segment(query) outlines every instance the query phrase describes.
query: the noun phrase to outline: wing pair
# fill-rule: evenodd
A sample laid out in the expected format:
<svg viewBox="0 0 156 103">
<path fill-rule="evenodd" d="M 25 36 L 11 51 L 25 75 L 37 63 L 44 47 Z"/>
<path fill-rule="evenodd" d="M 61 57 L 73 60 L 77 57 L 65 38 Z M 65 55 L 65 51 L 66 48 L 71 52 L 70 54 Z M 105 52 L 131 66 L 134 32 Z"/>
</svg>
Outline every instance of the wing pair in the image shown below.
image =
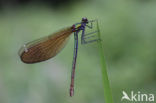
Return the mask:
<svg viewBox="0 0 156 103">
<path fill-rule="evenodd" d="M 72 27 L 68 27 L 70 28 L 67 28 L 58 32 L 48 36 L 31 42 L 26 44 L 20 49 L 19 53 L 21 60 L 25 63 L 35 63 L 47 60 L 53 57 L 58 54 L 61 50 L 62 49 L 64 48 L 65 44 L 66 44 L 69 37 L 71 35 L 73 31 L 72 32 Z"/>
</svg>

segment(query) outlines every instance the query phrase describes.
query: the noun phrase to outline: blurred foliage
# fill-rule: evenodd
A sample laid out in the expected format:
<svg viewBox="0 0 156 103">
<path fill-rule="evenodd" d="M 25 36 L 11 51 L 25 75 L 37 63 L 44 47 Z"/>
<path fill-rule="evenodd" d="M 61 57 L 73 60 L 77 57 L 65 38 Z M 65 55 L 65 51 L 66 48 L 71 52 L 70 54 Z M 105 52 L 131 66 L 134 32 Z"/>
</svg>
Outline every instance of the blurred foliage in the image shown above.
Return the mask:
<svg viewBox="0 0 156 103">
<path fill-rule="evenodd" d="M 156 40 L 156 0 L 148 0 L 144 1 L 138 0 L 89 0 L 87 1 L 74 3 L 70 6 L 62 6 L 57 10 L 50 8 L 47 5 L 31 3 L 28 5 L 17 7 L 3 6 L 3 8 L 0 12 L 0 103 L 74 103 L 103 103 L 104 101 L 102 81 L 101 77 L 100 64 L 98 50 L 96 43 L 85 45 L 79 45 L 75 84 L 75 96 L 71 98 L 69 95 L 69 89 L 73 51 L 73 35 L 65 48 L 55 57 L 45 62 L 34 64 L 25 64 L 21 62 L 18 53 L 19 48 L 24 44 L 28 42 L 50 34 L 80 21 L 82 17 L 86 17 L 89 19 L 99 19 L 100 26 L 108 69 L 108 73 L 111 83 L 113 98 L 115 103 L 121 103 L 122 89 L 128 92 L 133 91 L 140 91 L 144 93 L 151 93 L 156 94 L 156 57 L 155 59 L 156 51 L 156 46 L 155 48 Z"/>
<path fill-rule="evenodd" d="M 43 5 L 47 5 L 45 6 L 50 7 L 56 10 L 60 8 L 61 6 L 66 7 L 71 5 L 76 2 L 80 2 L 85 0 L 77 0 L 79 1 L 75 0 L 0 0 L 0 10 L 4 8 L 2 7 L 9 6 L 15 7 L 19 6 L 23 6 L 28 5 L 34 3 L 34 5 L 42 4 Z"/>
</svg>

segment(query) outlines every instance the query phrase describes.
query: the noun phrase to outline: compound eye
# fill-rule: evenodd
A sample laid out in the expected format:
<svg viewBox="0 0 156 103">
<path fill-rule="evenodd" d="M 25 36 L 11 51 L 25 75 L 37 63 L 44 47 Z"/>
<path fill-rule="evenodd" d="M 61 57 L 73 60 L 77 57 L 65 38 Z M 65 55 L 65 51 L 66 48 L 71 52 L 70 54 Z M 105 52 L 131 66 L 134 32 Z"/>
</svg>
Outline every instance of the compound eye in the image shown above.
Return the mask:
<svg viewBox="0 0 156 103">
<path fill-rule="evenodd" d="M 88 23 L 88 19 L 85 17 L 81 19 L 83 20 L 81 21 Z"/>
<path fill-rule="evenodd" d="M 85 17 L 83 18 L 82 19 L 82 20 L 86 20 L 88 18 Z"/>
</svg>

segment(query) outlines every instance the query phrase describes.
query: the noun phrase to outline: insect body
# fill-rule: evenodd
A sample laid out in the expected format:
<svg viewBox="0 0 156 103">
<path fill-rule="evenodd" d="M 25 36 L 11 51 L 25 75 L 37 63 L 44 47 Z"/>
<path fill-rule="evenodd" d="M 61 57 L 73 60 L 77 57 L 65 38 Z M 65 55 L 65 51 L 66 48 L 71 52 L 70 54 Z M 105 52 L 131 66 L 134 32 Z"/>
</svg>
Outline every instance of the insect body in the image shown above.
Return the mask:
<svg viewBox="0 0 156 103">
<path fill-rule="evenodd" d="M 82 31 L 81 38 L 81 44 L 85 44 L 93 42 L 98 40 L 100 39 L 96 39 L 87 41 L 88 36 L 97 32 L 97 31 L 89 33 L 90 34 L 85 34 L 85 28 L 87 27 L 91 29 L 92 29 L 92 21 L 93 22 L 97 21 L 96 20 L 88 21 L 88 19 L 86 18 L 82 18 L 82 21 L 73 25 L 72 26 L 55 33 L 46 37 L 44 37 L 40 39 L 30 42 L 26 44 L 20 49 L 19 54 L 20 57 L 23 62 L 26 63 L 30 64 L 35 63 L 41 62 L 49 59 L 55 56 L 63 49 L 69 38 L 72 33 L 74 33 L 74 41 L 75 39 L 74 46 L 74 53 L 72 67 L 71 79 L 70 92 L 70 96 L 73 96 L 74 92 L 74 83 L 75 71 L 77 55 L 78 45 L 78 35 L 80 31 Z M 88 23 L 91 23 L 90 27 L 88 24 Z"/>
</svg>

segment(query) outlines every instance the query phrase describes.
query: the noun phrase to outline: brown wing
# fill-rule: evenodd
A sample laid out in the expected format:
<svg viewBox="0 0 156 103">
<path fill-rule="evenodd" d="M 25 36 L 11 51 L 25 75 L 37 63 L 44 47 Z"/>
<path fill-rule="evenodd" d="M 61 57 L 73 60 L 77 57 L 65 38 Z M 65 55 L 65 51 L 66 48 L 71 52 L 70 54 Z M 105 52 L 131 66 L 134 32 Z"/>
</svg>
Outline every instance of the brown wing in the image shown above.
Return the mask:
<svg viewBox="0 0 156 103">
<path fill-rule="evenodd" d="M 21 48 L 19 52 L 20 57 L 23 62 L 28 63 L 34 63 L 44 61 L 55 56 L 58 52 L 60 52 L 63 47 L 65 46 L 66 42 L 68 39 L 68 38 L 72 32 L 71 26 L 70 28 L 65 29 L 52 35 L 42 38 L 38 40 L 36 40 L 32 42 L 28 43 Z"/>
</svg>

